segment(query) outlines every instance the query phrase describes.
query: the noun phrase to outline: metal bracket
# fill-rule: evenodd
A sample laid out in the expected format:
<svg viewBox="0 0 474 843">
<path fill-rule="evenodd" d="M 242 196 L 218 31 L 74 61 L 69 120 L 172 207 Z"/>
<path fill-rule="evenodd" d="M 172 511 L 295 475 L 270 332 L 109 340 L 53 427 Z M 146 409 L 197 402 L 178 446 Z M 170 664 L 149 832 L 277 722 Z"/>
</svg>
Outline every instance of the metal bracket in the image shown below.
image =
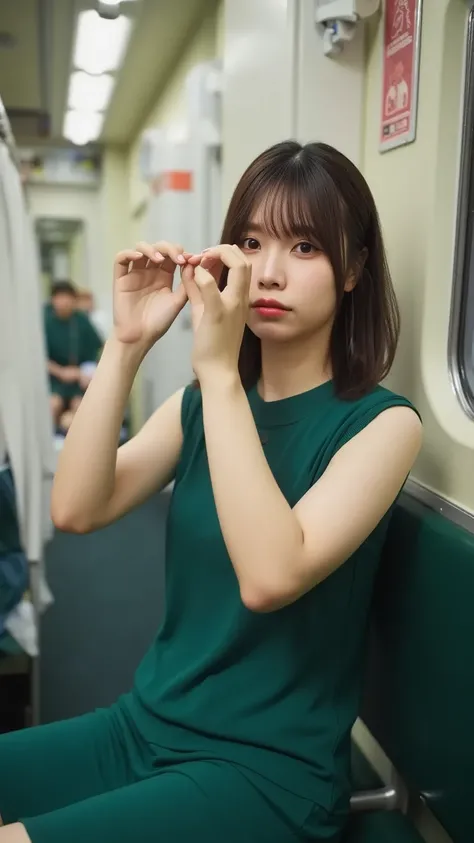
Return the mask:
<svg viewBox="0 0 474 843">
<path fill-rule="evenodd" d="M 374 811 L 399 811 L 405 814 L 408 809 L 408 791 L 401 777 L 394 771 L 391 777 L 392 781 L 385 786 L 378 789 L 354 792 L 350 800 L 350 809 L 352 813 Z"/>
<path fill-rule="evenodd" d="M 379 789 L 355 792 L 350 799 L 350 809 L 352 813 L 378 810 L 389 811 L 397 810 L 398 806 L 398 794 L 393 786 L 387 786 Z"/>
</svg>

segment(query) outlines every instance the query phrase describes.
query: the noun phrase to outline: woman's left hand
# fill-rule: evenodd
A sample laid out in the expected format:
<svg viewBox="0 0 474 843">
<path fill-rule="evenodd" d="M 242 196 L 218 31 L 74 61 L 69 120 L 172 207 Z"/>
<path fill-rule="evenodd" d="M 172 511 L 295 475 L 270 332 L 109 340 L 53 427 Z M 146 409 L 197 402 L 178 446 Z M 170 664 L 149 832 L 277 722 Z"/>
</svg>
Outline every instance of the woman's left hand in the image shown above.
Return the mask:
<svg viewBox="0 0 474 843">
<path fill-rule="evenodd" d="M 195 374 L 200 381 L 207 377 L 238 372 L 238 362 L 241 344 L 248 314 L 251 268 L 241 250 L 235 245 L 220 245 L 207 250 L 200 255 L 187 257 L 188 261 L 182 272 L 182 280 L 191 305 L 193 321 L 194 339 L 192 363 Z M 217 286 L 223 267 L 228 267 L 229 271 L 226 288 L 221 292 Z"/>
</svg>

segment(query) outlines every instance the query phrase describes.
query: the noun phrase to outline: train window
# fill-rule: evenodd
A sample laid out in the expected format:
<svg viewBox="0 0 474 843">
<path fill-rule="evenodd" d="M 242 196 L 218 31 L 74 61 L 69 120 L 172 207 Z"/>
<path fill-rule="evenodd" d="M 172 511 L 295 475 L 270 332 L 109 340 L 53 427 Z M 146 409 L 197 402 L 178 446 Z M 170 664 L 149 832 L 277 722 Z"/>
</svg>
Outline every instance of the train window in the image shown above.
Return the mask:
<svg viewBox="0 0 474 843">
<path fill-rule="evenodd" d="M 465 78 L 464 111 L 463 115 L 459 198 L 456 234 L 456 251 L 450 333 L 450 365 L 452 378 L 457 395 L 465 411 L 474 419 L 474 75 L 474 8 L 471 8 L 468 21 Z"/>
</svg>

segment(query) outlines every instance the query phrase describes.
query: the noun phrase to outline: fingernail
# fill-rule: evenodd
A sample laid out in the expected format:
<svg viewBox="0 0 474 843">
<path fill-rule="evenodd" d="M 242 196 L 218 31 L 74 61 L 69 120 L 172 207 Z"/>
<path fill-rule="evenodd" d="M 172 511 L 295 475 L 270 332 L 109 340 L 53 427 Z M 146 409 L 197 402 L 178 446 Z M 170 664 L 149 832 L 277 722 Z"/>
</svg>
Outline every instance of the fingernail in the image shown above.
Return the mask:
<svg viewBox="0 0 474 843">
<path fill-rule="evenodd" d="M 154 255 L 155 258 L 159 260 L 165 259 L 164 258 L 164 256 L 159 252 L 155 252 Z"/>
<path fill-rule="evenodd" d="M 186 257 L 185 259 L 184 255 L 178 255 L 177 260 L 177 262 L 181 264 L 186 263 Z"/>
<path fill-rule="evenodd" d="M 204 253 L 210 250 L 213 247 L 208 247 L 204 249 L 203 248 L 202 253 Z"/>
</svg>

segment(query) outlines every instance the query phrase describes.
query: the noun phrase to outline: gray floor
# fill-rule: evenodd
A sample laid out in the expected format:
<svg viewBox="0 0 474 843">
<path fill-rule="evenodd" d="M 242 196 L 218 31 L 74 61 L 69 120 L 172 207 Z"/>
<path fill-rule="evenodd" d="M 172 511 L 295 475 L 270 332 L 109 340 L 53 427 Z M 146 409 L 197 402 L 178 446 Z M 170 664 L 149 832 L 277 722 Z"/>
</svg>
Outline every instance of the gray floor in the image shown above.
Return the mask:
<svg viewBox="0 0 474 843">
<path fill-rule="evenodd" d="M 48 580 L 56 601 L 41 621 L 41 697 L 40 716 L 43 723 L 78 715 L 113 702 L 119 694 L 129 689 L 138 663 L 152 641 L 161 621 L 163 609 L 165 525 L 168 495 L 162 494 L 154 497 L 141 507 L 117 523 L 95 534 L 80 536 L 57 533 L 48 548 L 46 561 Z"/>
</svg>

